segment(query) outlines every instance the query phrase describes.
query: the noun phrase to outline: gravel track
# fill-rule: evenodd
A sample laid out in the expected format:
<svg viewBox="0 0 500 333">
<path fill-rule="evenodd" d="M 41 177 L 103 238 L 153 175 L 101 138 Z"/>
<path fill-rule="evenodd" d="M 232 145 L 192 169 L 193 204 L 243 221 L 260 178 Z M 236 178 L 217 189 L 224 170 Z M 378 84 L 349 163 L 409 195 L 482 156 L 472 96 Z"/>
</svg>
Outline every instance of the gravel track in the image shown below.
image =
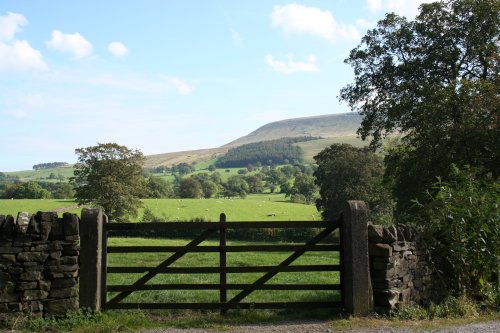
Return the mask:
<svg viewBox="0 0 500 333">
<path fill-rule="evenodd" d="M 422 329 L 417 327 L 405 328 L 396 328 L 380 326 L 381 327 L 360 328 L 341 330 L 335 330 L 326 322 L 285 323 L 281 324 L 269 324 L 241 326 L 231 326 L 220 329 L 200 329 L 196 328 L 184 329 L 173 328 L 163 329 L 158 329 L 139 331 L 143 333 L 214 333 L 218 332 L 233 333 L 326 333 L 342 332 L 359 333 L 413 333 L 417 332 L 448 333 L 500 333 L 500 321 L 496 320 L 482 323 L 477 323 L 459 326 L 444 327 L 439 329 Z"/>
</svg>

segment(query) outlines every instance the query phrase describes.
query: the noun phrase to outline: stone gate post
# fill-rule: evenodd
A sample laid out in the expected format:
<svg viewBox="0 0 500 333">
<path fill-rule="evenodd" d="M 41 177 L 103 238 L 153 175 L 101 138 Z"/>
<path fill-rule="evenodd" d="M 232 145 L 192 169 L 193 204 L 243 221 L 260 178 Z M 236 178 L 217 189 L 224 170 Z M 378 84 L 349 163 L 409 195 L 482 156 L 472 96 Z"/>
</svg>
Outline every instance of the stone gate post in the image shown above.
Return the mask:
<svg viewBox="0 0 500 333">
<path fill-rule="evenodd" d="M 104 216 L 101 209 L 90 209 L 84 208 L 81 213 L 80 234 L 80 276 L 79 297 L 80 307 L 89 308 L 97 311 L 101 309 L 101 298 L 102 250 L 103 224 Z"/>
<path fill-rule="evenodd" d="M 367 224 L 368 226 L 368 209 L 366 203 L 362 201 L 347 201 L 344 206 L 342 218 L 343 267 L 344 305 L 347 312 L 356 315 L 364 315 L 370 313 L 373 307 L 371 282 L 370 278 Z"/>
</svg>

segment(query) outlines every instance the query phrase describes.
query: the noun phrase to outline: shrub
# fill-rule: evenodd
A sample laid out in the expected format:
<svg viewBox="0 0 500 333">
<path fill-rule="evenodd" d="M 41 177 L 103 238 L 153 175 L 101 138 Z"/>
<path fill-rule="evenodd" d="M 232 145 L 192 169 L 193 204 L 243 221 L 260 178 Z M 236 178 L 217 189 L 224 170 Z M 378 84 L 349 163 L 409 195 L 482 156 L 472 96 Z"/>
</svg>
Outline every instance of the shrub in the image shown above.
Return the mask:
<svg viewBox="0 0 500 333">
<path fill-rule="evenodd" d="M 468 317 L 477 316 L 478 314 L 477 307 L 475 303 L 465 297 L 448 297 L 442 302 L 438 304 L 431 303 L 429 307 L 425 308 L 417 305 L 411 305 L 400 308 L 391 313 L 393 318 L 403 320 L 426 320 L 440 318 L 447 318 Z"/>
<path fill-rule="evenodd" d="M 489 283 L 496 285 L 496 290 L 498 294 L 498 275 L 500 264 L 500 188 L 497 181 L 486 177 L 478 178 L 473 170 L 468 169 L 460 170 L 453 166 L 452 176 L 449 182 L 438 181 L 428 195 L 428 203 L 422 205 L 417 202 L 420 212 L 416 219 L 418 223 L 427 226 L 429 233 L 427 241 L 432 252 L 435 266 L 447 281 L 451 292 L 459 295 L 464 294 L 476 299 L 483 298 L 482 294 Z"/>
</svg>

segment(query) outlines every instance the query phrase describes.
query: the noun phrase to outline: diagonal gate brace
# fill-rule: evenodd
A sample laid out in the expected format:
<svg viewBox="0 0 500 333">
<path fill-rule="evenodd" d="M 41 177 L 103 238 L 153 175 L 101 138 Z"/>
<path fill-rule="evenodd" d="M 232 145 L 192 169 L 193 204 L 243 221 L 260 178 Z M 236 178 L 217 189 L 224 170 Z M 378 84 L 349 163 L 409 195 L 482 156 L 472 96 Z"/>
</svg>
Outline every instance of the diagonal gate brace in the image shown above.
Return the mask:
<svg viewBox="0 0 500 333">
<path fill-rule="evenodd" d="M 200 235 L 189 243 L 182 249 L 176 252 L 156 267 L 152 269 L 146 274 L 138 280 L 134 284 L 130 285 L 133 287 L 142 286 L 154 277 L 164 269 L 172 264 L 183 256 L 195 247 L 204 241 L 209 236 L 214 232 L 218 231 L 218 228 L 211 229 L 207 229 Z M 110 305 L 117 304 L 132 293 L 134 291 L 123 291 L 117 295 L 107 303 Z"/>
<path fill-rule="evenodd" d="M 290 265 L 294 261 L 308 250 L 299 250 L 296 251 L 283 261 L 276 267 L 276 271 L 267 273 L 254 282 L 251 286 L 243 290 L 238 294 L 228 301 L 228 303 L 238 303 L 254 291 L 272 278 L 279 273 L 279 269 Z M 325 229 L 313 238 L 304 245 L 314 245 L 326 237 L 337 228 L 330 227 Z"/>
</svg>

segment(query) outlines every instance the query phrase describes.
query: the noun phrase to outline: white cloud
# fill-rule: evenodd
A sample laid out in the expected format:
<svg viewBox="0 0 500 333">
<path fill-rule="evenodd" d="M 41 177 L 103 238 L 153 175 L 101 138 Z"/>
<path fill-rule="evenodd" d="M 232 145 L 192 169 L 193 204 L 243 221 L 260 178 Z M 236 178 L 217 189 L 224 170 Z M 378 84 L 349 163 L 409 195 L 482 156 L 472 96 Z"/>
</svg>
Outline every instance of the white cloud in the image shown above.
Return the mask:
<svg viewBox="0 0 500 333">
<path fill-rule="evenodd" d="M 90 73 L 77 71 L 64 71 L 60 72 L 54 71 L 50 73 L 49 77 L 53 82 L 87 86 L 86 85 L 102 87 L 122 92 L 127 91 L 133 93 L 159 95 L 163 95 L 167 93 L 175 92 L 185 96 L 195 90 L 195 85 L 187 80 L 178 77 L 161 74 L 154 76 L 133 74 L 131 73 Z"/>
<path fill-rule="evenodd" d="M 381 11 L 382 9 L 382 0 L 365 0 L 368 7 L 370 11 L 375 13 Z"/>
<path fill-rule="evenodd" d="M 23 26 L 28 23 L 27 19 L 21 14 L 13 13 L 9 12 L 6 16 L 0 16 L 0 71 L 17 71 L 40 70 L 45 70 L 48 68 L 42 58 L 41 52 L 31 47 L 27 41 L 23 40 L 15 40 L 15 34 L 21 31 Z"/>
<path fill-rule="evenodd" d="M 284 6 L 274 6 L 272 14 L 272 25 L 283 29 L 286 34 L 310 34 L 318 36 L 328 40 L 333 41 L 339 38 L 352 39 L 359 40 L 359 33 L 354 25 L 348 25 L 338 24 L 335 20 L 331 12 L 327 10 L 323 11 L 315 7 L 308 7 L 296 4 L 288 4 Z"/>
<path fill-rule="evenodd" d="M 287 54 L 287 61 L 278 61 L 273 59 L 272 55 L 267 55 L 266 60 L 267 64 L 274 70 L 281 73 L 286 74 L 292 74 L 298 72 L 315 72 L 320 71 L 316 64 L 317 59 L 315 55 L 311 55 L 307 58 L 306 62 L 302 62 L 294 61 L 292 54 Z"/>
<path fill-rule="evenodd" d="M 58 30 L 54 30 L 52 33 L 52 39 L 46 42 L 47 47 L 54 49 L 63 53 L 68 53 L 73 54 L 74 57 L 78 59 L 92 55 L 92 44 L 88 41 L 78 32 L 71 34 L 62 33 L 62 32 Z"/>
<path fill-rule="evenodd" d="M 395 12 L 396 14 L 405 16 L 411 19 L 415 17 L 418 12 L 418 7 L 423 3 L 428 3 L 436 1 L 434 0 L 365 0 L 369 10 L 374 13 L 378 13 L 382 11 L 389 12 Z"/>
<path fill-rule="evenodd" d="M 17 119 L 21 119 L 26 118 L 27 114 L 24 110 L 19 109 L 16 109 L 12 110 L 7 110 L 7 112 L 5 112 L 14 118 Z"/>
<path fill-rule="evenodd" d="M 118 58 L 122 58 L 126 56 L 130 53 L 130 51 L 123 43 L 119 42 L 113 42 L 108 45 L 108 50 L 114 57 Z"/>
<path fill-rule="evenodd" d="M 242 38 L 240 34 L 237 30 L 234 29 L 234 27 L 230 26 L 230 31 L 232 39 L 235 45 L 241 48 L 244 46 L 244 43 Z"/>
<path fill-rule="evenodd" d="M 186 80 L 176 77 L 164 76 L 160 76 L 164 79 L 180 94 L 183 95 L 187 95 L 190 93 L 194 90 L 194 86 L 189 84 Z"/>
<path fill-rule="evenodd" d="M 9 12 L 4 16 L 0 16 L 0 40 L 9 41 L 13 39 L 16 33 L 22 31 L 22 27 L 28 23 L 28 22 L 24 15 L 10 12 Z"/>
<path fill-rule="evenodd" d="M 32 48 L 27 41 L 21 40 L 9 44 L 0 42 L 0 71 L 16 71 L 39 70 L 46 70 L 48 67 L 43 60 L 41 53 L 37 50 Z"/>
</svg>

